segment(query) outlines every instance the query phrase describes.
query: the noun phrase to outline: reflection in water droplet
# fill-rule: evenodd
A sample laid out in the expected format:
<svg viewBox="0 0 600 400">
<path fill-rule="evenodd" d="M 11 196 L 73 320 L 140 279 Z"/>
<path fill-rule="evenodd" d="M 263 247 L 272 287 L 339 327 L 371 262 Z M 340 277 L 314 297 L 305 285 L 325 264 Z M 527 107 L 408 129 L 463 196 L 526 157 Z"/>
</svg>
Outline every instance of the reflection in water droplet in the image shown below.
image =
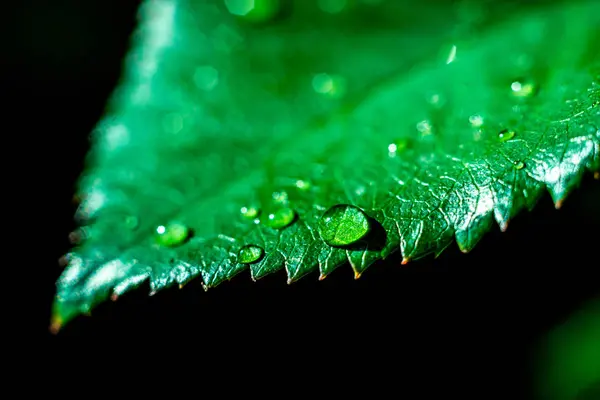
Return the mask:
<svg viewBox="0 0 600 400">
<path fill-rule="evenodd" d="M 432 132 L 432 126 L 429 120 L 424 120 L 417 123 L 416 127 L 419 132 L 424 136 L 430 135 Z"/>
<path fill-rule="evenodd" d="M 499 141 L 504 142 L 506 142 L 512 139 L 516 136 L 516 132 L 512 130 L 507 129 L 501 130 L 498 135 L 498 137 Z"/>
<path fill-rule="evenodd" d="M 273 213 L 269 214 L 266 221 L 266 225 L 272 228 L 277 229 L 281 229 L 286 227 L 291 224 L 294 220 L 296 216 L 295 211 L 289 208 L 281 208 Z"/>
<path fill-rule="evenodd" d="M 469 117 L 469 121 L 472 127 L 478 128 L 484 125 L 484 117 L 478 114 L 476 114 Z"/>
<path fill-rule="evenodd" d="M 512 82 L 511 86 L 512 94 L 517 97 L 527 97 L 531 96 L 535 94 L 537 90 L 537 86 L 533 82 L 529 81 L 524 81 L 518 80 L 513 82 Z"/>
<path fill-rule="evenodd" d="M 166 225 L 161 225 L 156 228 L 156 240 L 160 245 L 169 246 L 176 246 L 181 244 L 185 242 L 188 237 L 190 233 L 189 228 L 185 225 L 178 222 L 172 222 Z"/>
<path fill-rule="evenodd" d="M 240 211 L 243 217 L 250 219 L 253 219 L 257 217 L 260 213 L 260 209 L 256 207 L 252 206 L 243 206 L 245 207 L 241 207 Z"/>
<path fill-rule="evenodd" d="M 215 88 L 218 83 L 219 79 L 219 73 L 214 67 L 210 66 L 201 66 L 196 69 L 194 73 L 193 80 L 196 86 L 200 89 L 205 91 L 209 91 Z"/>
<path fill-rule="evenodd" d="M 351 205 L 340 204 L 332 207 L 325 212 L 321 218 L 318 226 L 319 232 L 322 238 L 328 245 L 335 246 L 346 246 L 357 242 L 366 236 L 370 228 L 368 216 L 359 208 Z"/>
<path fill-rule="evenodd" d="M 525 163 L 521 161 L 516 161 L 514 164 L 514 168 L 518 170 L 525 168 Z"/>
<path fill-rule="evenodd" d="M 457 46 L 455 45 L 454 44 L 451 48 L 446 61 L 446 64 L 449 64 L 455 61 L 457 52 Z"/>
<path fill-rule="evenodd" d="M 333 14 L 341 12 L 346 6 L 347 4 L 347 0 L 318 0 L 318 5 L 321 10 L 325 12 Z"/>
<path fill-rule="evenodd" d="M 244 264 L 248 264 L 253 263 L 258 261 L 262 258 L 264 254 L 264 250 L 260 247 L 255 245 L 250 244 L 242 247 L 239 251 L 238 256 L 238 262 Z"/>
</svg>

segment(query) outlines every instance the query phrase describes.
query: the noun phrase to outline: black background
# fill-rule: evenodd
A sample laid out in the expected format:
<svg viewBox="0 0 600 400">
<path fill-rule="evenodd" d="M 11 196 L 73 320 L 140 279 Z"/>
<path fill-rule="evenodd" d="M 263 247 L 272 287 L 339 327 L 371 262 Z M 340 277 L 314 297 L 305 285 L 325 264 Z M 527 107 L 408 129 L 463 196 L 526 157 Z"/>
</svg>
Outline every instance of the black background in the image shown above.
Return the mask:
<svg viewBox="0 0 600 400">
<path fill-rule="evenodd" d="M 146 287 L 124 296 L 116 303 L 107 302 L 94 310 L 92 317 L 79 317 L 55 337 L 47 332 L 55 281 L 61 270 L 56 260 L 69 250 L 68 233 L 74 229 L 73 185 L 82 168 L 90 131 L 103 113 L 105 102 L 118 80 L 129 35 L 135 23 L 136 1 L 77 1 L 23 3 L 13 19 L 10 43 L 16 46 L 17 56 L 2 60 L 16 72 L 5 76 L 4 86 L 12 94 L 22 133 L 34 137 L 31 164 L 40 174 L 28 184 L 33 187 L 36 218 L 45 222 L 36 224 L 34 241 L 44 242 L 36 268 L 43 298 L 35 303 L 35 328 L 44 334 L 43 343 L 51 360 L 66 359 L 74 365 L 126 362 L 132 351 L 146 351 L 155 358 L 157 370 L 167 367 L 158 360 L 165 354 L 202 353 L 202 360 L 188 358 L 186 362 L 203 371 L 219 361 L 227 364 L 225 376 L 257 374 L 259 387 L 280 373 L 290 388 L 302 382 L 333 382 L 342 386 L 354 386 L 365 374 L 382 368 L 393 375 L 379 383 L 394 386 L 394 395 L 407 395 L 418 389 L 423 397 L 433 389 L 449 396 L 478 397 L 485 391 L 506 398 L 527 398 L 542 336 L 593 297 L 600 296 L 600 281 L 597 277 L 600 216 L 600 182 L 587 175 L 580 189 L 574 191 L 559 211 L 546 195 L 533 213 L 521 213 L 503 234 L 496 228 L 467 256 L 452 246 L 438 260 L 426 259 L 402 267 L 396 257 L 373 266 L 356 282 L 349 267 L 342 267 L 321 283 L 314 274 L 288 287 L 282 272 L 252 284 L 246 272 L 206 294 L 195 280 L 182 290 L 170 289 L 148 298 Z M 112 348 L 101 357 L 98 345 Z M 257 365 L 266 364 L 263 373 Z"/>
</svg>

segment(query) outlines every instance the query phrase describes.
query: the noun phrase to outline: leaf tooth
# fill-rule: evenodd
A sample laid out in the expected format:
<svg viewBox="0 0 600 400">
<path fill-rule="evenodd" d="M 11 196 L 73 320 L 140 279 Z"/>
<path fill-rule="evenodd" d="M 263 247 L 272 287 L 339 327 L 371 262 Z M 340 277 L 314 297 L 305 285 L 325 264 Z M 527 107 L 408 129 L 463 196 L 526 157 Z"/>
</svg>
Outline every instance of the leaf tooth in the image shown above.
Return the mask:
<svg viewBox="0 0 600 400">
<path fill-rule="evenodd" d="M 268 275 L 276 272 L 282 268 L 285 264 L 285 259 L 283 255 L 274 246 L 271 248 L 266 250 L 266 254 L 262 261 L 258 263 L 250 265 L 251 279 L 255 281 L 264 277 Z"/>
</svg>

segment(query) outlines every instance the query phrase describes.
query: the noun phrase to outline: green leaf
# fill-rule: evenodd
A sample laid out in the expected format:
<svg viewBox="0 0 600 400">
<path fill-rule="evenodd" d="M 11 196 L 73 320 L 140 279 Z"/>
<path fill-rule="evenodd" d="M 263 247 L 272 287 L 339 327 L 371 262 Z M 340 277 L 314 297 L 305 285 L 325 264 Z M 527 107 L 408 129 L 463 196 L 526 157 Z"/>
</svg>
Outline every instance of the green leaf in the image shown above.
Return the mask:
<svg viewBox="0 0 600 400">
<path fill-rule="evenodd" d="M 260 9 L 254 17 L 232 14 L 221 1 L 147 1 L 140 11 L 141 23 L 128 58 L 123 79 L 93 137 L 93 147 L 78 189 L 83 199 L 79 209 L 82 242 L 68 256 L 69 264 L 60 278 L 54 310 L 54 329 L 111 295 L 115 297 L 149 280 L 152 292 L 199 277 L 209 289 L 249 267 L 253 280 L 285 268 L 290 282 L 318 270 L 322 279 L 348 261 L 358 278 L 373 262 L 399 250 L 405 262 L 440 252 L 455 240 L 461 250 L 469 252 L 496 221 L 503 230 L 521 209 L 531 209 L 547 188 L 558 207 L 586 170 L 600 170 L 600 2 L 545 2 L 528 6 L 499 2 L 378 2 L 254 1 Z M 326 212 L 338 204 L 343 208 Z"/>
</svg>

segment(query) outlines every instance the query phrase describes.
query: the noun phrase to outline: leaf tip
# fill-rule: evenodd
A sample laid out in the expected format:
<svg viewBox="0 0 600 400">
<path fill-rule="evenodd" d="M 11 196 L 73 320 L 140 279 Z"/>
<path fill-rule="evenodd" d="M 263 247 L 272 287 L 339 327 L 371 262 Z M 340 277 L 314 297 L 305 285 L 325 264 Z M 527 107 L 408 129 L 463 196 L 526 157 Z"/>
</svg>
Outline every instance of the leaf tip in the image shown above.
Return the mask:
<svg viewBox="0 0 600 400">
<path fill-rule="evenodd" d="M 564 199 L 560 199 L 555 202 L 555 209 L 557 210 L 561 209 L 564 202 Z"/>
<path fill-rule="evenodd" d="M 600 180 L 600 172 L 595 172 L 594 174 L 594 178 L 597 180 Z"/>
<path fill-rule="evenodd" d="M 409 263 L 408 262 L 411 260 L 408 258 L 403 258 L 401 262 L 401 265 L 405 265 Z"/>
<path fill-rule="evenodd" d="M 323 281 L 327 276 L 326 274 L 320 274 L 318 279 L 319 281 Z"/>
<path fill-rule="evenodd" d="M 114 302 L 118 300 L 119 299 L 119 295 L 117 293 L 113 293 L 112 295 L 111 293 L 110 300 Z"/>
<path fill-rule="evenodd" d="M 357 280 L 363 275 L 360 272 L 356 271 L 354 271 L 354 279 Z"/>
<path fill-rule="evenodd" d="M 53 315 L 51 319 L 51 322 L 49 328 L 50 333 L 54 335 L 58 334 L 58 333 L 63 325 L 63 321 L 61 317 L 57 315 Z"/>
<path fill-rule="evenodd" d="M 509 224 L 509 220 L 505 220 L 507 221 L 504 221 L 499 224 L 501 232 L 506 232 L 508 228 Z"/>
</svg>

